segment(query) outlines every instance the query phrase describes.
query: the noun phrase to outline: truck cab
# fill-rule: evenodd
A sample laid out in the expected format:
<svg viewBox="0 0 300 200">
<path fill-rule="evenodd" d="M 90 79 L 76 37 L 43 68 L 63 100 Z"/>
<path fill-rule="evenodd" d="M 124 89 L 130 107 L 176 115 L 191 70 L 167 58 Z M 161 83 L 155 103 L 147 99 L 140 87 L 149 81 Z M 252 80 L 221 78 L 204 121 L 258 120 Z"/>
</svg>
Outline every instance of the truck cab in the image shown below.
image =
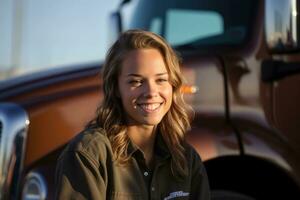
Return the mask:
<svg viewBox="0 0 300 200">
<path fill-rule="evenodd" d="M 187 134 L 188 142 L 194 146 L 204 162 L 208 175 L 213 199 L 289 199 L 300 197 L 300 106 L 300 54 L 299 1 L 293 0 L 286 1 L 274 0 L 257 1 L 251 0 L 185 0 L 162 1 L 156 0 L 124 0 L 110 18 L 111 42 L 122 31 L 130 29 L 142 29 L 151 31 L 161 35 L 172 45 L 182 59 L 181 69 L 185 79 L 185 84 L 182 89 L 186 100 L 193 108 L 195 112 L 191 130 Z M 28 199 L 32 197 L 49 200 L 54 198 L 54 179 L 56 160 L 69 140 L 75 136 L 93 116 L 103 96 L 99 75 L 101 66 L 90 64 L 63 69 L 46 71 L 32 75 L 28 75 L 3 82 L 0 87 L 0 166 L 0 199 Z"/>
</svg>

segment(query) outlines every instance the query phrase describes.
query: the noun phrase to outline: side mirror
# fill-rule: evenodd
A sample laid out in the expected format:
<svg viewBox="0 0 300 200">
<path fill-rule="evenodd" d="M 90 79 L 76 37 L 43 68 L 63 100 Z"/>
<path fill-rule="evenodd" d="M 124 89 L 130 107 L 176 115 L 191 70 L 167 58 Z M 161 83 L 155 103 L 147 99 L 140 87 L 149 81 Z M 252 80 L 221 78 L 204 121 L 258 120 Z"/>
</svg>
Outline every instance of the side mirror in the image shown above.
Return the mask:
<svg viewBox="0 0 300 200">
<path fill-rule="evenodd" d="M 109 33 L 109 42 L 110 44 L 114 42 L 118 37 L 119 35 L 122 31 L 122 20 L 120 11 L 119 10 L 117 11 L 112 13 L 109 18 L 109 29 L 108 27 Z"/>
<path fill-rule="evenodd" d="M 266 0 L 265 9 L 265 35 L 268 49 L 273 53 L 285 53 L 299 51 L 300 49 L 300 37 L 299 10 L 300 12 L 299 5 L 300 1 L 294 0 Z"/>
<path fill-rule="evenodd" d="M 118 37 L 123 30 L 123 22 L 122 18 L 121 11 L 124 5 L 128 4 L 131 0 L 122 0 L 117 10 L 110 15 L 109 20 L 109 29 L 108 27 L 109 33 L 109 43 L 113 43 Z"/>
</svg>

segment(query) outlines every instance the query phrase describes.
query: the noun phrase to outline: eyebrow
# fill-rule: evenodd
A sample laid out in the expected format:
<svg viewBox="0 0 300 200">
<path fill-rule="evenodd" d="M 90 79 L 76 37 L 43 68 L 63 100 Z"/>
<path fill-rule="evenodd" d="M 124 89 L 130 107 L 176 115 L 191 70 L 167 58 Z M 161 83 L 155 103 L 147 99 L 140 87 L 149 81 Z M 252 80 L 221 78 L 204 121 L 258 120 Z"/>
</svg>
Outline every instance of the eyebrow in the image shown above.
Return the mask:
<svg viewBox="0 0 300 200">
<path fill-rule="evenodd" d="M 131 74 L 127 74 L 127 76 L 133 76 L 138 77 L 142 77 L 142 75 L 133 73 L 129 73 Z M 155 76 L 159 76 L 168 75 L 168 73 L 166 72 L 162 73 L 155 74 Z"/>
</svg>

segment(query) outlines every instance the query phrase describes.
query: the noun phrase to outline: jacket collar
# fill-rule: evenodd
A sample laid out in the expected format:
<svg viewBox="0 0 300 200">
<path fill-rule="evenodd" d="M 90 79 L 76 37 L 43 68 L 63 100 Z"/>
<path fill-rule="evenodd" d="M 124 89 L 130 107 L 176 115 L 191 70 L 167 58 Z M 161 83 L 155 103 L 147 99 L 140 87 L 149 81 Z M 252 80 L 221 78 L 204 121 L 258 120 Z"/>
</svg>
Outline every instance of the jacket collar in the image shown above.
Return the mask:
<svg viewBox="0 0 300 200">
<path fill-rule="evenodd" d="M 165 142 L 161 133 L 159 132 L 157 132 L 157 134 L 155 138 L 154 147 L 154 153 L 156 157 L 157 155 L 159 159 L 164 159 L 169 157 L 170 156 L 171 156 L 170 152 Z M 131 156 L 139 151 L 139 152 L 143 154 L 141 150 L 139 149 L 137 145 L 135 145 L 130 139 L 127 150 L 127 155 Z"/>
</svg>

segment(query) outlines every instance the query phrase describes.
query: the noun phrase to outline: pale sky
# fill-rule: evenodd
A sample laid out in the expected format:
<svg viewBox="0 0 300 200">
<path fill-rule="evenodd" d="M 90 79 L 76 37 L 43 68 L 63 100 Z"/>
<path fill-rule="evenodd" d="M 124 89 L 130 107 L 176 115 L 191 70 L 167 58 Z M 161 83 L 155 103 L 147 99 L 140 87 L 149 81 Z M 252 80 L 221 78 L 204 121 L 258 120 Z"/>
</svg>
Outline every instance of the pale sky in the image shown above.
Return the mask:
<svg viewBox="0 0 300 200">
<path fill-rule="evenodd" d="M 38 70 L 45 68 L 51 68 L 76 64 L 92 62 L 99 62 L 103 60 L 109 44 L 109 14 L 118 7 L 120 0 L 22 0 L 0 0 L 0 41 L 1 45 L 0 50 L 0 73 L 8 70 L 13 67 L 17 67 L 20 73 L 25 73 Z"/>
</svg>

